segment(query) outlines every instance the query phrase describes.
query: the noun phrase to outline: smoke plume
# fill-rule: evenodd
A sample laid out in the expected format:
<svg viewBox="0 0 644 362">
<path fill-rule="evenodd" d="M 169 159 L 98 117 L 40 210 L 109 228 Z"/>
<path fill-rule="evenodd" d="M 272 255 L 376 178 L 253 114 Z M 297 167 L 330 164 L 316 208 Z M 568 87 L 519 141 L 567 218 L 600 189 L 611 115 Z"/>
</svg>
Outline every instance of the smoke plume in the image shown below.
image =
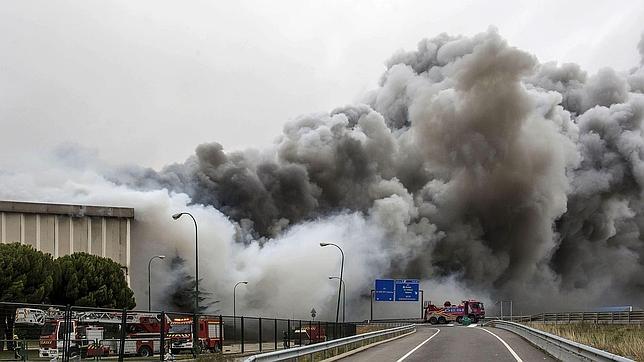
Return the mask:
<svg viewBox="0 0 644 362">
<path fill-rule="evenodd" d="M 190 210 L 200 222 L 203 281 L 219 297 L 227 299 L 236 280 L 249 280 L 249 284 L 238 290 L 243 312 L 273 315 L 295 310 L 302 316 L 313 306 L 328 318 L 334 310 L 335 285 L 326 279 L 339 271 L 337 250 L 320 249 L 319 241 L 340 243 L 345 251 L 349 314 L 353 320 L 367 316 L 369 290 L 375 277 L 421 278 L 427 299 L 476 298 L 489 302 L 509 298 L 525 312 L 559 309 L 579 309 L 615 303 L 637 305 L 644 297 L 644 244 L 640 235 L 644 225 L 644 139 L 641 125 L 644 112 L 644 39 L 638 44 L 643 63 L 627 72 L 604 68 L 590 75 L 575 64 L 540 63 L 533 55 L 509 45 L 494 29 L 471 37 L 443 35 L 420 41 L 417 50 L 397 53 L 388 60 L 378 88 L 365 95 L 361 104 L 341 106 L 327 113 L 306 115 L 288 122 L 272 149 L 226 152 L 219 143 L 201 144 L 189 159 L 157 170 L 130 165 L 112 169 L 92 160 L 77 159 L 70 150 L 58 153 L 59 159 L 73 159 L 63 174 L 47 175 L 47 186 L 22 174 L 0 174 L 3 197 L 135 206 L 137 216 L 133 249 L 137 263 L 156 253 L 179 254 L 189 262 L 193 251 L 192 224 L 168 218 L 175 211 Z M 172 278 L 157 276 L 158 298 L 173 289 Z M 134 284 L 141 299 L 143 277 Z M 223 299 L 220 306 L 225 312 L 231 302 Z"/>
</svg>

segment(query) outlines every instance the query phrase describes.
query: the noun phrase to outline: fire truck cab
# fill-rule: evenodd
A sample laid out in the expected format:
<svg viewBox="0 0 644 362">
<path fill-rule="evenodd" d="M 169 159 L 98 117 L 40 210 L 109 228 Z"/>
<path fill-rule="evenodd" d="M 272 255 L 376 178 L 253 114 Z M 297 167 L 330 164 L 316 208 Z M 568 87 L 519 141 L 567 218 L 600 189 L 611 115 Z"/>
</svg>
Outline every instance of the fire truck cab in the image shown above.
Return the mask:
<svg viewBox="0 0 644 362">
<path fill-rule="evenodd" d="M 176 318 L 170 322 L 170 329 L 166 337 L 171 341 L 171 353 L 174 354 L 191 351 L 193 348 L 192 333 L 193 335 L 193 319 L 188 317 L 186 318 Z M 223 340 L 223 325 L 216 319 L 201 317 L 198 321 L 198 331 L 197 333 L 199 341 L 198 350 L 208 350 L 212 352 L 216 352 L 221 351 Z"/>
</svg>

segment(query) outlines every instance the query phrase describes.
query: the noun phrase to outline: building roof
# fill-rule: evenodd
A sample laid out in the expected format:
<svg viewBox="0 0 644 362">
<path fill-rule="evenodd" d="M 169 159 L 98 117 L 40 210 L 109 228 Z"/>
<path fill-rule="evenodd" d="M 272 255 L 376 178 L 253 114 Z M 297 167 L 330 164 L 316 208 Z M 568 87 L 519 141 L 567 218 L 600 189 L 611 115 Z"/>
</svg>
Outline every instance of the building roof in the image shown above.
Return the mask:
<svg viewBox="0 0 644 362">
<path fill-rule="evenodd" d="M 0 212 L 26 213 L 39 214 L 46 214 L 70 216 L 75 217 L 91 216 L 98 217 L 109 217 L 134 218 L 134 208 L 99 206 L 60 204 L 27 202 L 9 201 L 0 201 Z"/>
</svg>

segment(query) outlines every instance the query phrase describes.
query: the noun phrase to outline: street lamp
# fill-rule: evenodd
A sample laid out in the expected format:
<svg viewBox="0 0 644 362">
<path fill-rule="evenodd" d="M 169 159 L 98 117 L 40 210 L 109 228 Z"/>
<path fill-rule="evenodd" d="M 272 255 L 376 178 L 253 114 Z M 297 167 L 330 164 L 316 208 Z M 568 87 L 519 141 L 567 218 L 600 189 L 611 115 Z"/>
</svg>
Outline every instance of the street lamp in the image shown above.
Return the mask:
<svg viewBox="0 0 644 362">
<path fill-rule="evenodd" d="M 197 346 L 198 339 L 197 330 L 198 328 L 197 313 L 199 310 L 199 275 L 198 268 L 199 264 L 198 251 L 198 228 L 197 223 L 194 217 L 191 213 L 187 212 L 183 212 L 181 213 L 177 213 L 171 216 L 174 220 L 178 220 L 181 216 L 186 215 L 190 216 L 192 218 L 195 228 L 195 307 L 193 321 L 193 351 L 195 346 Z"/>
<path fill-rule="evenodd" d="M 342 288 L 343 288 L 342 295 L 343 300 L 342 301 L 342 313 L 343 317 L 342 322 L 345 323 L 345 314 L 346 294 L 346 283 L 343 281 L 345 280 L 341 280 Z M 328 276 L 329 280 L 336 279 L 340 279 L 339 277 L 335 276 Z"/>
<path fill-rule="evenodd" d="M 165 259 L 165 255 L 158 255 L 154 256 L 149 259 L 148 268 L 148 310 L 151 311 L 151 263 L 154 259 L 158 258 L 159 259 Z"/>
<path fill-rule="evenodd" d="M 338 294 L 338 298 L 336 312 L 336 318 L 335 322 L 337 325 L 339 318 L 340 299 L 340 295 L 342 288 L 343 274 L 344 258 L 344 254 L 342 249 L 337 245 L 333 243 L 325 243 L 321 242 L 319 245 L 322 247 L 330 246 L 334 246 L 338 248 L 340 250 L 342 258 L 341 261 L 341 268 L 339 288 Z"/>
<path fill-rule="evenodd" d="M 248 283 L 248 281 L 240 281 L 235 284 L 233 294 L 233 314 L 234 334 L 236 340 L 236 289 L 239 284 L 243 284 L 247 285 Z"/>
<path fill-rule="evenodd" d="M 247 285 L 248 283 L 248 281 L 239 281 L 241 282 L 237 282 L 234 287 L 233 300 L 233 316 L 235 319 L 236 315 L 236 297 L 235 292 L 236 294 L 236 288 L 239 284 L 243 284 Z"/>
</svg>

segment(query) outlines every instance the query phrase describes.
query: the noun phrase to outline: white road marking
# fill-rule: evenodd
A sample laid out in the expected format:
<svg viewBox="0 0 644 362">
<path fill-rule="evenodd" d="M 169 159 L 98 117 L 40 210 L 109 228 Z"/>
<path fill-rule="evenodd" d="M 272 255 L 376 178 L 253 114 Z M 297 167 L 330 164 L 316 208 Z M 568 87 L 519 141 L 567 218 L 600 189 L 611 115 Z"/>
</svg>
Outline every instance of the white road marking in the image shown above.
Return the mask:
<svg viewBox="0 0 644 362">
<path fill-rule="evenodd" d="M 489 333 L 495 337 L 505 346 L 515 359 L 518 362 L 523 362 L 522 360 L 512 348 L 502 339 L 499 336 L 492 332 L 484 328 L 480 328 L 479 326 L 479 330 L 480 329 L 488 333 Z"/>
<path fill-rule="evenodd" d="M 476 324 L 471 324 L 466 327 L 476 327 L 479 325 L 475 323 Z"/>
<path fill-rule="evenodd" d="M 402 362 L 414 352 L 417 350 L 434 337 L 440 332 L 440 329 L 437 329 L 436 333 L 435 333 L 410 351 L 396 361 L 397 362 Z"/>
</svg>

